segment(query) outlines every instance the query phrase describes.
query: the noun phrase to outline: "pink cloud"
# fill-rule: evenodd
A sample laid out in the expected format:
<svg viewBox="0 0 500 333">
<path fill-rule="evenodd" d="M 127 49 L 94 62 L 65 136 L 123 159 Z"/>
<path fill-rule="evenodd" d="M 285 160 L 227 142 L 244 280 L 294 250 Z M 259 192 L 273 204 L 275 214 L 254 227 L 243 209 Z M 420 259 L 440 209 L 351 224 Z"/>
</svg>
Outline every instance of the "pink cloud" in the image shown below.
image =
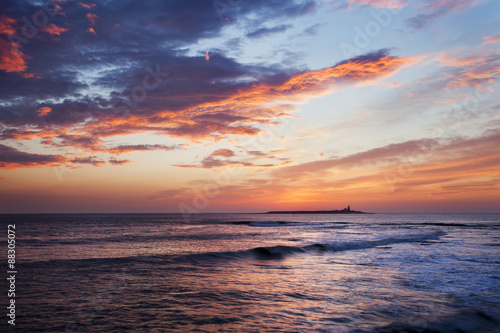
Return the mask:
<svg viewBox="0 0 500 333">
<path fill-rule="evenodd" d="M 397 9 L 404 7 L 409 4 L 409 0 L 349 0 L 349 4 L 364 5 L 380 8 Z"/>
<path fill-rule="evenodd" d="M 484 36 L 483 38 L 484 42 L 483 41 L 482 45 L 490 44 L 494 44 L 500 42 L 500 33 L 496 33 L 496 34 L 488 36 Z"/>
<path fill-rule="evenodd" d="M 476 86 L 485 88 L 485 84 L 495 82 L 499 79 L 495 78 L 500 72 L 500 51 L 496 50 L 489 50 L 485 48 L 471 54 L 465 54 L 465 55 L 454 52 L 445 53 L 437 58 L 443 65 L 455 68 L 455 71 L 448 73 L 448 75 L 445 79 L 447 88 L 476 87 Z"/>
</svg>

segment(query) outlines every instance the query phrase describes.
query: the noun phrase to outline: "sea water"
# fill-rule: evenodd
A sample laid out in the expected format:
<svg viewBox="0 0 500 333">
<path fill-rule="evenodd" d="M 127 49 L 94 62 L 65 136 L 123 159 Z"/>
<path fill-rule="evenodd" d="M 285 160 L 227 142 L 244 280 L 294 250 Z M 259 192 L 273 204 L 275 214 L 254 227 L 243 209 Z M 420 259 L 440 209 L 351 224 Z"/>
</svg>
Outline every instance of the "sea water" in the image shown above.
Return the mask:
<svg viewBox="0 0 500 333">
<path fill-rule="evenodd" d="M 70 215 L 0 215 L 6 236 L 8 223 L 16 226 L 16 332 L 372 332 L 500 332 L 500 214 L 376 214 L 324 215 L 302 214 L 204 214 L 185 216 L 177 214 L 74 214 Z M 4 314 L 1 326 L 11 330 Z M 7 237 L 0 244 L 6 254 Z"/>
</svg>

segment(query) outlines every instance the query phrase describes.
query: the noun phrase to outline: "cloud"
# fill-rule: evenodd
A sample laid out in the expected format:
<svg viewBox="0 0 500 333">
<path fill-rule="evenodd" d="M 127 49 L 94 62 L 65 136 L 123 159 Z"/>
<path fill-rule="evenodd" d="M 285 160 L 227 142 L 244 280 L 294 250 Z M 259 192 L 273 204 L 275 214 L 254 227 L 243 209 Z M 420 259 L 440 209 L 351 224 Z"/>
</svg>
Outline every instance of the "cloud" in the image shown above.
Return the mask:
<svg viewBox="0 0 500 333">
<path fill-rule="evenodd" d="M 318 23 L 311 26 L 310 26 L 304 30 L 303 34 L 306 35 L 313 36 L 317 35 L 318 31 L 324 24 L 320 24 Z"/>
<path fill-rule="evenodd" d="M 484 36 L 483 38 L 484 42 L 483 41 L 482 45 L 490 44 L 494 44 L 500 42 L 500 33 L 496 33 L 496 34 L 488 36 Z"/>
<path fill-rule="evenodd" d="M 130 163 L 131 163 L 131 161 L 126 159 L 119 160 L 115 159 L 110 159 L 109 162 L 110 164 L 115 165 L 124 165 Z"/>
<path fill-rule="evenodd" d="M 344 61 L 325 69 L 299 72 L 294 74 L 254 73 L 261 78 L 257 82 L 233 84 L 232 80 L 248 74 L 247 69 L 225 58 L 214 55 L 208 68 L 191 58 L 180 58 L 185 64 L 169 71 L 165 84 L 153 91 L 124 117 L 116 111 L 126 107 L 127 103 L 119 100 L 118 109 L 113 109 L 113 104 L 106 100 L 85 98 L 75 101 L 65 100 L 61 103 L 44 102 L 43 107 L 52 110 L 42 118 L 27 105 L 17 106 L 17 113 L 0 113 L 0 121 L 17 127 L 3 132 L 3 137 L 19 140 L 30 140 L 37 136 L 43 138 L 45 143 L 57 146 L 72 146 L 83 149 L 87 148 L 89 153 L 102 149 L 100 139 L 105 137 L 146 132 L 196 140 L 209 139 L 219 140 L 229 135 L 256 135 L 261 131 L 257 125 L 272 123 L 272 119 L 288 115 L 290 101 L 298 101 L 353 84 L 368 82 L 391 74 L 412 63 L 416 59 L 391 56 L 386 49 Z M 35 89 L 31 95 L 43 97 L 50 93 L 54 96 L 64 95 L 79 88 L 86 89 L 84 85 L 72 83 L 70 79 L 76 77 L 77 73 L 69 72 L 59 81 L 50 76 L 40 79 L 42 84 L 46 82 L 52 88 L 45 93 L 44 86 L 29 84 L 26 90 Z M 210 82 L 218 79 L 222 74 L 227 82 L 214 86 Z M 127 147 L 123 147 L 114 152 L 124 151 Z M 52 124 L 51 129 L 47 130 L 47 124 Z M 142 150 L 146 147 L 135 147 Z"/>
<path fill-rule="evenodd" d="M 78 4 L 87 9 L 90 9 L 95 7 L 97 5 L 95 4 L 87 4 L 80 2 Z"/>
<path fill-rule="evenodd" d="M 284 32 L 289 29 L 294 27 L 290 24 L 284 24 L 282 25 L 277 26 L 270 28 L 260 28 L 251 32 L 247 33 L 246 36 L 248 38 L 259 38 L 267 36 L 278 33 Z"/>
<path fill-rule="evenodd" d="M 115 154 L 136 150 L 171 149 L 165 146 L 120 145 L 113 147 L 105 146 L 104 139 L 115 136 L 143 134 L 180 138 L 199 142 L 203 140 L 218 141 L 231 136 L 257 136 L 265 125 L 275 124 L 283 117 L 294 111 L 294 105 L 310 98 L 352 85 L 367 83 L 392 74 L 413 62 L 413 58 L 397 57 L 384 50 L 347 60 L 326 68 L 315 70 L 289 68 L 273 65 L 241 63 L 218 50 L 210 50 L 210 61 L 206 61 L 203 54 L 191 56 L 180 49 L 202 39 L 219 36 L 226 23 L 219 21 L 211 2 L 201 1 L 194 6 L 179 0 L 166 2 L 154 0 L 148 7 L 137 1 L 125 2 L 113 0 L 101 6 L 93 6 L 91 14 L 83 3 L 66 4 L 65 15 L 55 15 L 44 29 L 55 36 L 65 37 L 48 42 L 42 38 L 29 39 L 29 47 L 5 58 L 4 71 L 0 73 L 0 98 L 5 101 L 0 107 L 0 121 L 7 127 L 1 134 L 3 139 L 20 141 L 38 139 L 48 148 L 72 147 L 79 150 L 79 154 L 93 154 L 100 152 Z M 314 1 L 292 1 L 281 3 L 257 0 L 243 3 L 238 7 L 239 15 L 260 15 L 262 20 L 294 18 L 311 12 L 315 7 Z M 248 30 L 256 36 L 288 29 L 287 25 L 262 28 L 261 23 L 248 22 Z M 8 5 L 19 17 L 32 15 L 32 7 L 23 2 L 7 0 Z M 3 33 L 13 33 L 20 19 L 6 19 L 1 27 Z M 90 23 L 99 25 L 99 38 L 95 38 L 86 31 Z M 26 59 L 29 59 L 29 67 L 32 77 L 23 77 L 15 73 L 28 74 Z M 159 9 L 152 13 L 149 6 Z M 79 54 L 77 62 L 73 54 Z"/>
<path fill-rule="evenodd" d="M 407 25 L 414 30 L 420 30 L 432 23 L 438 18 L 449 14 L 450 13 L 458 11 L 474 6 L 477 2 L 474 0 L 433 0 L 422 3 L 417 9 L 421 13 L 407 20 L 406 21 Z"/>
<path fill-rule="evenodd" d="M 90 164 L 94 166 L 100 166 L 106 163 L 105 161 L 99 160 L 94 156 L 90 156 L 86 157 L 78 157 L 68 161 L 74 164 Z"/>
<path fill-rule="evenodd" d="M 43 143 L 49 145 L 56 147 L 71 147 L 81 149 L 98 150 L 101 143 L 100 139 L 96 137 L 84 135 L 55 134 L 44 132 L 44 138 Z"/>
<path fill-rule="evenodd" d="M 44 116 L 48 114 L 52 111 L 50 107 L 42 107 L 37 110 L 37 111 L 39 115 L 40 116 Z"/>
<path fill-rule="evenodd" d="M 56 25 L 52 23 L 49 24 L 45 26 L 46 27 L 41 28 L 41 30 L 52 35 L 59 36 L 64 32 L 68 31 L 68 29 L 67 28 L 59 27 Z"/>
<path fill-rule="evenodd" d="M 174 165 L 175 167 L 186 168 L 196 168 L 209 169 L 225 167 L 230 166 L 239 166 L 257 169 L 263 169 L 280 167 L 292 164 L 292 161 L 285 159 L 279 159 L 283 161 L 277 164 L 275 163 L 267 163 L 261 164 L 253 163 L 251 160 L 241 161 L 226 159 L 222 159 L 216 158 L 217 156 L 224 157 L 232 157 L 235 155 L 234 152 L 228 149 L 220 149 L 213 152 L 208 156 L 203 159 L 200 164 L 190 164 Z M 262 156 L 259 154 L 251 154 L 257 156 Z"/>
<path fill-rule="evenodd" d="M 284 168 L 279 171 L 280 177 L 290 178 L 294 178 L 325 171 L 336 168 L 343 169 L 348 169 L 360 166 L 375 165 L 398 162 L 400 156 L 406 156 L 410 153 L 438 145 L 436 141 L 431 139 L 425 139 L 405 142 L 392 144 L 339 158 L 327 159 L 323 159 L 319 161 L 310 162 Z"/>
<path fill-rule="evenodd" d="M 49 155 L 35 154 L 23 152 L 11 147 L 1 144 L 0 145 L 0 168 L 5 169 L 29 168 L 34 167 L 57 166 L 66 161 L 65 157 L 57 155 Z"/>
<path fill-rule="evenodd" d="M 233 151 L 229 149 L 220 149 L 211 153 L 210 156 L 218 156 L 227 157 L 231 157 L 235 155 Z"/>
<path fill-rule="evenodd" d="M 251 155 L 258 156 L 267 156 L 267 154 L 261 151 L 247 151 L 245 152 Z"/>
<path fill-rule="evenodd" d="M 26 56 L 22 50 L 22 46 L 11 37 L 16 34 L 15 24 L 16 25 L 18 21 L 3 14 L 0 18 L 0 69 L 8 73 L 13 72 L 23 72 L 27 69 Z"/>
<path fill-rule="evenodd" d="M 178 145 L 173 145 L 153 144 L 140 144 L 136 145 L 120 145 L 115 147 L 98 149 L 109 153 L 117 155 L 128 153 L 136 151 L 147 151 L 160 150 L 167 151 L 179 149 L 181 147 Z"/>
<path fill-rule="evenodd" d="M 398 9 L 406 6 L 411 1 L 407 0 L 349 0 L 349 5 L 362 5 L 369 6 L 377 8 Z"/>
<path fill-rule="evenodd" d="M 487 131 L 481 136 L 472 138 L 464 137 L 456 137 L 444 139 L 424 139 L 407 141 L 376 148 L 342 157 L 327 159 L 285 167 L 272 173 L 276 180 L 281 181 L 285 179 L 289 182 L 298 182 L 320 174 L 325 180 L 330 178 L 330 172 L 342 170 L 344 175 L 361 173 L 372 178 L 374 182 L 383 183 L 387 182 L 386 186 L 408 192 L 413 188 L 420 188 L 431 184 L 435 185 L 459 180 L 474 179 L 479 177 L 488 178 L 500 171 L 500 145 L 500 131 Z M 358 185 L 351 182 L 352 187 Z"/>
<path fill-rule="evenodd" d="M 487 50 L 486 48 L 469 54 L 462 54 L 455 52 L 450 52 L 439 55 L 438 60 L 442 65 L 450 67 L 454 69 L 453 71 L 449 71 L 444 79 L 446 83 L 446 88 L 479 87 L 486 89 L 485 85 L 498 81 L 496 77 L 500 72 L 500 51 L 496 50 Z"/>
<path fill-rule="evenodd" d="M 433 102 L 436 104 L 445 104 L 454 103 L 458 100 L 454 99 L 446 99 L 442 100 L 437 100 Z"/>
<path fill-rule="evenodd" d="M 24 72 L 27 68 L 26 60 L 25 59 L 26 57 L 21 50 L 20 45 L 11 43 L 3 39 L 0 39 L 0 69 L 8 73 L 11 72 Z"/>
<path fill-rule="evenodd" d="M 89 21 L 92 25 L 95 25 L 96 21 L 99 17 L 96 14 L 92 13 L 87 13 L 86 16 Z"/>
<path fill-rule="evenodd" d="M 16 20 L 7 16 L 3 15 L 1 16 L 0 17 L 0 34 L 7 35 L 13 35 L 16 33 L 16 29 L 14 27 L 15 23 L 16 25 Z"/>
</svg>

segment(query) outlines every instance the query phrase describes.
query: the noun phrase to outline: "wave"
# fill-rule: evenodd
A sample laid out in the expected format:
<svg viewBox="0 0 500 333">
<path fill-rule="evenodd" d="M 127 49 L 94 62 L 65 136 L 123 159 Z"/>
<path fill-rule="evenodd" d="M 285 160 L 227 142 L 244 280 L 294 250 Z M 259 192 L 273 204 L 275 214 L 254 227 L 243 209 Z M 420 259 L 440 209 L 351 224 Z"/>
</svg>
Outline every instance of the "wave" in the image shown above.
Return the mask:
<svg viewBox="0 0 500 333">
<path fill-rule="evenodd" d="M 230 252 L 218 252 L 193 255 L 201 258 L 218 258 L 222 259 L 249 258 L 264 260 L 282 259 L 290 255 L 302 253 L 310 253 L 333 252 L 367 249 L 401 243 L 426 242 L 439 239 L 447 233 L 440 231 L 438 232 L 416 235 L 412 235 L 369 241 L 346 242 L 326 243 L 317 243 L 300 246 L 291 246 L 281 245 L 266 247 L 258 247 L 246 250 Z"/>
<path fill-rule="evenodd" d="M 37 265 L 43 262 L 43 265 L 61 265 L 61 261 L 66 265 L 72 264 L 85 267 L 100 263 L 104 265 L 134 263 L 149 263 L 157 265 L 160 264 L 175 263 L 179 264 L 192 261 L 201 263 L 222 260 L 239 260 L 246 259 L 269 260 L 280 260 L 292 255 L 299 254 L 330 252 L 335 252 L 366 249 L 379 247 L 384 248 L 391 244 L 419 242 L 423 244 L 432 240 L 436 240 L 447 234 L 439 230 L 438 232 L 414 235 L 403 236 L 370 241 L 343 242 L 325 243 L 316 243 L 297 246 L 279 245 L 275 246 L 257 247 L 249 249 L 236 251 L 196 253 L 180 255 L 171 255 L 173 254 L 124 257 L 93 258 L 79 259 L 55 259 L 43 261 L 26 262 L 20 265 L 28 266 Z"/>
</svg>

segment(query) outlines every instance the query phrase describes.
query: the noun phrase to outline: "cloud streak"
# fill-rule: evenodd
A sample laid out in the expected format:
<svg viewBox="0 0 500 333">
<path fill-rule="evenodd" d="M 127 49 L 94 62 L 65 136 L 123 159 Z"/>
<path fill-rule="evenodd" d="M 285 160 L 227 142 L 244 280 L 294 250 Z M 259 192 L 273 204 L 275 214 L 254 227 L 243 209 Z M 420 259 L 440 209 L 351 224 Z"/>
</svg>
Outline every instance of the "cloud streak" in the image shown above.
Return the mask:
<svg viewBox="0 0 500 333">
<path fill-rule="evenodd" d="M 460 11 L 464 9 L 472 7 L 476 4 L 476 0 L 433 0 L 422 3 L 418 8 L 421 13 L 411 18 L 406 21 L 408 26 L 414 30 L 420 30 L 431 24 L 439 18 L 454 12 Z"/>
<path fill-rule="evenodd" d="M 54 155 L 49 155 L 35 154 L 23 152 L 11 147 L 1 144 L 0 145 L 0 168 L 5 169 L 30 168 L 36 167 L 57 166 L 65 162 L 66 162 L 66 158 L 62 156 Z"/>
</svg>

